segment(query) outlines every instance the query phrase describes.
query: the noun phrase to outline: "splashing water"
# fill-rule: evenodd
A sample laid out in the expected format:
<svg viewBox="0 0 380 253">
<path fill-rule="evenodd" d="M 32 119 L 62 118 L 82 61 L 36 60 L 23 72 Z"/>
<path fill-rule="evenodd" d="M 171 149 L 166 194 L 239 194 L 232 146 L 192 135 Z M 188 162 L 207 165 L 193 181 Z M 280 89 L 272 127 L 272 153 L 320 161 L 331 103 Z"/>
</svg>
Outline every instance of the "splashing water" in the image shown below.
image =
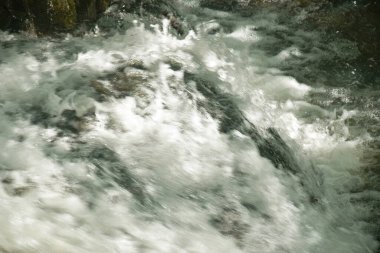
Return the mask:
<svg viewBox="0 0 380 253">
<path fill-rule="evenodd" d="M 359 131 L 354 137 L 345 121 L 364 112 L 359 109 L 345 110 L 339 114 L 330 99 L 350 99 L 343 89 L 299 82 L 291 70 L 308 67 L 308 62 L 318 57 L 315 51 L 308 51 L 299 46 L 319 35 L 309 32 L 293 31 L 277 22 L 273 15 L 263 15 L 248 19 L 230 13 L 207 10 L 196 19 L 194 29 L 181 39 L 171 34 L 169 19 L 150 27 L 137 20 L 124 32 L 110 34 L 99 29 L 80 38 L 70 36 L 60 39 L 36 39 L 5 33 L 0 33 L 0 143 L 0 228 L 0 252 L 237 252 L 348 253 L 375 252 L 377 247 L 371 219 L 374 211 L 370 201 L 379 201 L 378 191 L 352 191 L 366 184 L 360 174 L 363 166 L 361 145 L 374 137 Z M 288 46 L 278 45 L 270 33 L 285 31 L 294 43 Z M 276 45 L 284 48 L 275 53 L 275 47 L 270 54 L 266 45 Z M 326 104 L 312 103 L 315 97 Z M 291 71 L 283 71 L 289 63 Z M 324 57 L 327 52 L 318 52 Z"/>
</svg>

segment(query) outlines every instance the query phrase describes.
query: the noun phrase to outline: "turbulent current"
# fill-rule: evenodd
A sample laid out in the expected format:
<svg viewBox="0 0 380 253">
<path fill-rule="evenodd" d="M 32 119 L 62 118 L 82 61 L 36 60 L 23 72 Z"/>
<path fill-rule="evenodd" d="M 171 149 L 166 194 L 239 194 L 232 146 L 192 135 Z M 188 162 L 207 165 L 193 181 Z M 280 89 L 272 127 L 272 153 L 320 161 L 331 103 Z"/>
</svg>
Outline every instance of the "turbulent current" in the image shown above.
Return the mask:
<svg viewBox="0 0 380 253">
<path fill-rule="evenodd" d="M 0 32 L 0 253 L 154 252 L 191 253 L 205 252 L 300 253 L 362 253 L 377 252 L 379 226 L 376 222 L 380 198 L 375 175 L 368 176 L 369 167 L 376 166 L 376 142 L 379 119 L 380 90 L 374 86 L 366 86 L 358 70 L 343 63 L 359 54 L 354 43 L 343 39 L 326 42 L 318 32 L 303 30 L 279 21 L 276 14 L 262 12 L 248 18 L 235 13 L 200 8 L 192 1 L 184 2 L 181 7 L 189 28 L 180 36 L 168 19 L 149 19 L 137 15 L 119 13 L 117 18 L 102 18 L 92 31 L 50 38 L 34 38 L 24 34 Z M 364 87 L 354 86 L 355 82 L 364 83 Z M 335 69 L 325 62 L 337 64 Z"/>
</svg>

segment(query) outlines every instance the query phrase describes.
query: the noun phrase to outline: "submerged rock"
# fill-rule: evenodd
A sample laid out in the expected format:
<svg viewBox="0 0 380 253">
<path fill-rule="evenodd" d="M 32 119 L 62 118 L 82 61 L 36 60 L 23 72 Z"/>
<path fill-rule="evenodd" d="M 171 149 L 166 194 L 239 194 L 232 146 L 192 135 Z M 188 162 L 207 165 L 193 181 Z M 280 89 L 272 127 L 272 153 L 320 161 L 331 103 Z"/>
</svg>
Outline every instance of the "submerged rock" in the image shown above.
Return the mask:
<svg viewBox="0 0 380 253">
<path fill-rule="evenodd" d="M 218 88 L 217 84 L 189 72 L 185 72 L 184 77 L 185 83 L 195 82 L 195 88 L 208 100 L 204 101 L 198 101 L 198 105 L 206 110 L 213 117 L 219 120 L 219 130 L 223 133 L 228 134 L 236 130 L 248 137 L 256 143 L 260 155 L 271 161 L 276 168 L 286 171 L 288 173 L 298 175 L 301 179 L 301 185 L 305 186 L 305 190 L 308 194 L 310 203 L 315 204 L 321 204 L 321 200 L 323 179 L 322 175 L 317 171 L 312 163 L 305 163 L 297 158 L 289 145 L 285 142 L 276 129 L 271 127 L 263 131 L 261 131 L 251 122 L 246 118 L 244 114 L 237 105 L 233 98 Z M 321 192 L 318 192 L 314 189 L 319 189 Z M 307 167 L 307 173 L 304 172 Z"/>
<path fill-rule="evenodd" d="M 233 207 L 225 206 L 217 216 L 213 218 L 210 222 L 220 233 L 226 236 L 230 236 L 238 240 L 239 245 L 249 231 L 250 225 L 244 221 L 244 220 L 240 211 Z"/>
<path fill-rule="evenodd" d="M 144 69 L 143 62 L 136 60 L 132 60 L 127 62 L 125 68 L 113 73 L 111 73 L 97 80 L 91 81 L 90 86 L 95 90 L 97 94 L 101 95 L 102 99 L 112 96 L 118 98 L 123 98 L 121 97 L 136 95 L 141 87 L 145 85 L 149 79 L 149 75 Z"/>
<path fill-rule="evenodd" d="M 238 7 L 239 6 L 239 2 L 236 0 L 205 0 L 201 1 L 201 6 L 204 7 L 221 10 L 225 11 L 229 11 L 234 9 Z"/>
</svg>

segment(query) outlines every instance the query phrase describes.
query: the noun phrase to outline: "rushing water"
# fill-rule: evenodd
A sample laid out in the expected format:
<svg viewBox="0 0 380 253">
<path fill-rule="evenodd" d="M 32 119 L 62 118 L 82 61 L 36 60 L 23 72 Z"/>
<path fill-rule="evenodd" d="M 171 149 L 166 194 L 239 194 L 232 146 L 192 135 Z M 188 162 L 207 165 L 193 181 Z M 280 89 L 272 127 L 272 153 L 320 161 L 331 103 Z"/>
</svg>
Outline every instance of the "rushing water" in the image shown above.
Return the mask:
<svg viewBox="0 0 380 253">
<path fill-rule="evenodd" d="M 231 13 L 200 9 L 191 0 L 184 6 L 191 29 L 179 39 L 167 20 L 151 26 L 134 15 L 122 15 L 117 33 L 104 19 L 94 30 L 79 37 L 68 35 L 62 38 L 33 38 L 18 34 L 0 33 L 0 253 L 61 252 L 166 252 L 345 253 L 376 252 L 376 216 L 380 195 L 364 168 L 375 166 L 376 142 L 379 118 L 379 89 L 364 82 L 354 67 L 344 66 L 344 61 L 358 54 L 353 43 L 342 39 L 325 44 L 318 33 L 299 29 L 295 30 L 279 22 L 275 14 L 263 13 L 247 18 Z M 335 69 L 325 63 L 338 57 Z M 366 86 L 359 89 L 355 81 Z"/>
</svg>

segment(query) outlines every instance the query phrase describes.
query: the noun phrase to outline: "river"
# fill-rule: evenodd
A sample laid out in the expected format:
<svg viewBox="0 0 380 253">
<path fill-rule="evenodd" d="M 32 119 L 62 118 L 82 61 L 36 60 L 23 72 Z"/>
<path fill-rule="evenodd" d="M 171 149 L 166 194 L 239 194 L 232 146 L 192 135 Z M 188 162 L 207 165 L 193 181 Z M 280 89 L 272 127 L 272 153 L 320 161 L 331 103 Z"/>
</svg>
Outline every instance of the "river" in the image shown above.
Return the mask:
<svg viewBox="0 0 380 253">
<path fill-rule="evenodd" d="M 234 12 L 220 11 L 199 7 L 196 1 L 179 1 L 189 28 L 180 34 L 166 17 L 151 21 L 132 14 L 120 14 L 116 20 L 104 18 L 92 30 L 76 35 L 65 34 L 53 37 L 36 38 L 27 34 L 0 32 L 0 252 L 5 253 L 153 252 L 300 253 L 368 253 L 377 251 L 379 195 L 378 173 L 372 174 L 378 166 L 380 87 L 365 78 L 366 72 L 346 63 L 359 54 L 354 42 L 342 38 L 327 40 L 324 34 L 281 21 L 276 13 L 263 11 L 249 17 Z"/>
</svg>

